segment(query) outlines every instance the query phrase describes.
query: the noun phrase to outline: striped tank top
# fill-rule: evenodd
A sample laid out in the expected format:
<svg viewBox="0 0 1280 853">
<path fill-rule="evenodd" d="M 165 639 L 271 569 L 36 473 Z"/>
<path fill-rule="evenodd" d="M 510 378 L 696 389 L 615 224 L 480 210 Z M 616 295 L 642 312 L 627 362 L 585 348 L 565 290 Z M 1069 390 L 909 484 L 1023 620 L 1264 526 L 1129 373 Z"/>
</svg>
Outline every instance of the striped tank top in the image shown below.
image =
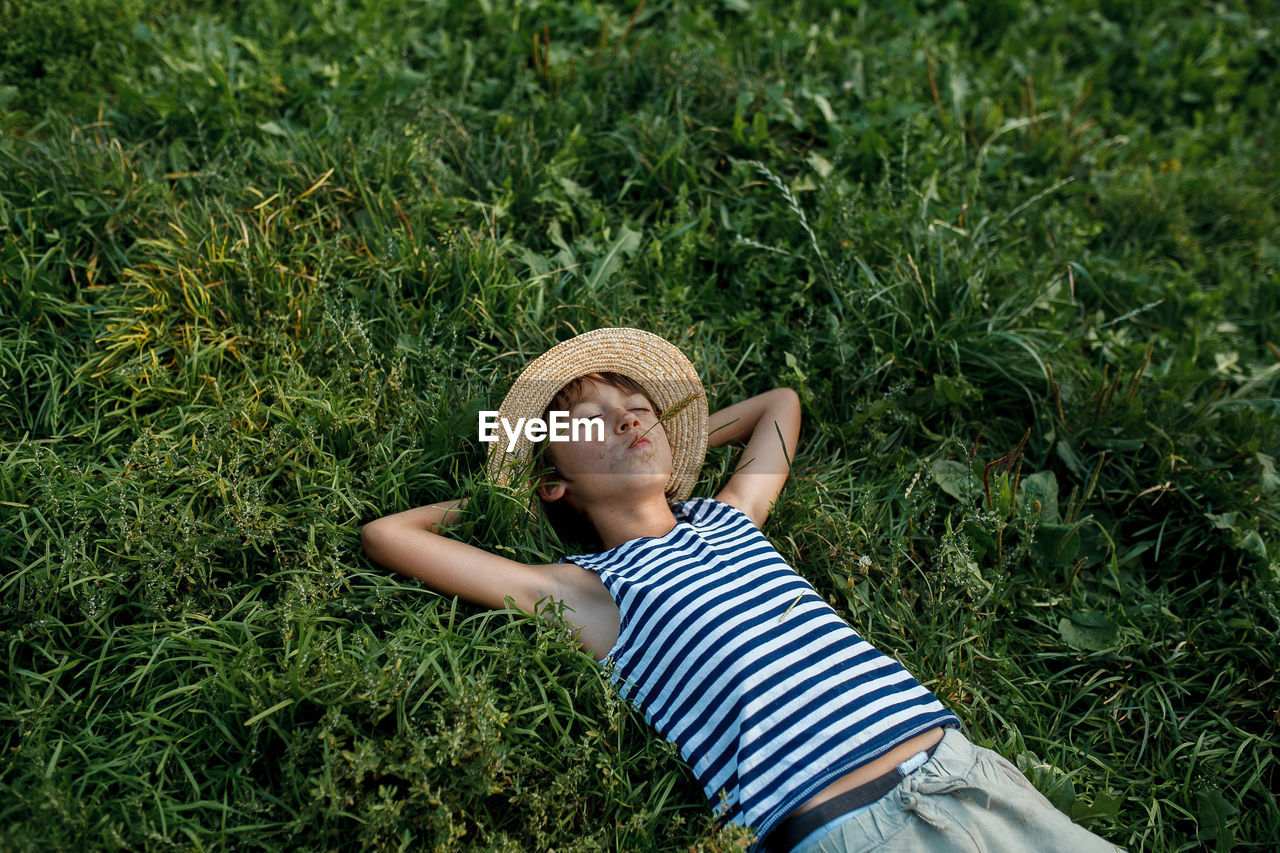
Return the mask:
<svg viewBox="0 0 1280 853">
<path fill-rule="evenodd" d="M 673 505 L 677 525 L 664 536 L 634 539 L 600 553 L 567 556 L 561 559 L 597 573 L 619 608 L 622 624 L 617 644 L 600 663 L 608 667 L 615 687 L 663 737 L 677 746 L 721 819 L 750 826 L 761 840 L 791 812 L 835 780 L 912 737 L 937 726 L 959 726 L 961 722 L 899 664 L 864 641 L 779 554 L 743 512 L 715 499 L 697 498 Z"/>
</svg>

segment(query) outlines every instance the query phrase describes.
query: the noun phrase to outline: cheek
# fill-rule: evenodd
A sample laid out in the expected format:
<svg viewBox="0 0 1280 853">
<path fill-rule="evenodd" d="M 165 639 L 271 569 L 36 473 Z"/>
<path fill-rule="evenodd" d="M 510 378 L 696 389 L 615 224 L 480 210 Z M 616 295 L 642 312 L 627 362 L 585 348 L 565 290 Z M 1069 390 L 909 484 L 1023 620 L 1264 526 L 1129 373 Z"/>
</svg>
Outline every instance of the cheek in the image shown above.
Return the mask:
<svg viewBox="0 0 1280 853">
<path fill-rule="evenodd" d="M 568 470 L 580 469 L 591 466 L 603 458 L 605 445 L 603 442 L 578 441 L 580 442 L 559 444 L 561 451 L 561 457 L 568 466 Z M 566 470 L 563 466 L 560 470 Z"/>
</svg>

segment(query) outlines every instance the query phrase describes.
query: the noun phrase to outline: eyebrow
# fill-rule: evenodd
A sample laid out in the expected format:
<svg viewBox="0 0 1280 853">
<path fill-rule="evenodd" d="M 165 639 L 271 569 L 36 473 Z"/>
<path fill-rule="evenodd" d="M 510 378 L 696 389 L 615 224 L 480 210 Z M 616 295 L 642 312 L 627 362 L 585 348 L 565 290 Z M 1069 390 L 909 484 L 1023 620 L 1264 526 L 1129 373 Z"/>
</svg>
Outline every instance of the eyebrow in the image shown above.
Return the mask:
<svg viewBox="0 0 1280 853">
<path fill-rule="evenodd" d="M 572 412 L 581 406 L 588 405 L 603 405 L 597 400 L 584 400 L 580 399 L 570 405 L 568 411 Z M 625 400 L 630 400 L 635 397 L 639 397 L 645 400 L 647 406 L 648 402 L 641 392 L 629 392 L 622 398 Z"/>
</svg>

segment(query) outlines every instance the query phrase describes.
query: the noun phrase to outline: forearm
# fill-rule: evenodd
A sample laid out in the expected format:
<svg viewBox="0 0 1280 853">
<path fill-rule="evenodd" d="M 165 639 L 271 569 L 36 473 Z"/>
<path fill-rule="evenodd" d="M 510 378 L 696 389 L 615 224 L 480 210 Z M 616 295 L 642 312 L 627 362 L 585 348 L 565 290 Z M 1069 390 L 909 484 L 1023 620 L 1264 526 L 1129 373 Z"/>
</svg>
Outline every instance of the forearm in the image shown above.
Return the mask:
<svg viewBox="0 0 1280 853">
<path fill-rule="evenodd" d="M 795 397 L 794 392 L 785 388 L 775 388 L 719 410 L 708 417 L 708 447 L 715 447 L 730 443 L 745 441 L 752 436 L 761 419 L 767 412 L 785 409 Z"/>
<path fill-rule="evenodd" d="M 461 509 L 465 506 L 467 498 L 456 500 L 433 503 L 390 515 L 377 519 L 377 523 L 402 525 L 438 534 L 442 528 L 458 521 L 461 516 Z"/>
<path fill-rule="evenodd" d="M 799 434 L 802 415 L 800 400 L 795 391 L 788 388 L 777 388 L 725 408 L 710 416 L 708 422 L 708 444 L 714 446 L 747 439 L 731 479 L 718 494 L 717 499 L 739 508 L 758 528 L 763 526 L 778 495 L 789 476 Z"/>
<path fill-rule="evenodd" d="M 399 574 L 419 580 L 432 589 L 447 596 L 456 596 L 488 608 L 504 608 L 509 597 L 522 609 L 531 612 L 552 590 L 554 576 L 543 568 L 512 560 L 442 534 L 441 527 L 459 517 L 458 507 L 465 501 L 448 501 L 416 508 L 373 520 L 361 528 L 361 540 L 366 556 L 374 562 Z"/>
</svg>

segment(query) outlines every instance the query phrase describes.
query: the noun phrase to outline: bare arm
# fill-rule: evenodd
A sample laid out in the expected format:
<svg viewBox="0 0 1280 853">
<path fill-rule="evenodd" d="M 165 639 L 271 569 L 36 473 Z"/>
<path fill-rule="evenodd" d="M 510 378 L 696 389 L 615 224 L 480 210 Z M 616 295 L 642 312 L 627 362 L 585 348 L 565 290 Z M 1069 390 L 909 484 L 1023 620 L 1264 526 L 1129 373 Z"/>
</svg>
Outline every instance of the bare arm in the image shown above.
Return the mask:
<svg viewBox="0 0 1280 853">
<path fill-rule="evenodd" d="M 463 499 L 434 503 L 384 517 L 377 521 L 389 521 L 394 519 L 396 522 L 419 527 L 437 534 L 446 526 L 456 523 L 462 516 L 461 510 L 466 506 L 467 499 Z"/>
<path fill-rule="evenodd" d="M 798 395 L 790 388 L 776 388 L 715 412 L 708 418 L 708 442 L 711 447 L 746 439 L 746 444 L 736 471 L 716 498 L 743 511 L 758 527 L 762 526 L 788 477 L 800 430 L 801 410 Z"/>
<path fill-rule="evenodd" d="M 518 562 L 433 532 L 459 519 L 462 501 L 449 501 L 415 508 L 374 520 L 361 528 L 361 542 L 370 559 L 405 576 L 413 577 L 439 592 L 495 609 L 503 608 L 508 596 L 522 609 L 532 612 L 538 602 L 553 591 L 553 574 L 542 567 Z"/>
<path fill-rule="evenodd" d="M 505 607 L 508 598 L 523 611 L 533 613 L 540 602 L 548 598 L 567 604 L 566 621 L 578 628 L 578 643 L 598 658 L 603 657 L 618 639 L 620 614 L 598 576 L 572 563 L 533 565 L 512 560 L 433 532 L 459 519 L 465 499 L 428 505 L 376 519 L 362 527 L 361 540 L 367 555 L 374 561 L 401 574 L 415 578 L 436 591 L 496 610 Z"/>
</svg>

